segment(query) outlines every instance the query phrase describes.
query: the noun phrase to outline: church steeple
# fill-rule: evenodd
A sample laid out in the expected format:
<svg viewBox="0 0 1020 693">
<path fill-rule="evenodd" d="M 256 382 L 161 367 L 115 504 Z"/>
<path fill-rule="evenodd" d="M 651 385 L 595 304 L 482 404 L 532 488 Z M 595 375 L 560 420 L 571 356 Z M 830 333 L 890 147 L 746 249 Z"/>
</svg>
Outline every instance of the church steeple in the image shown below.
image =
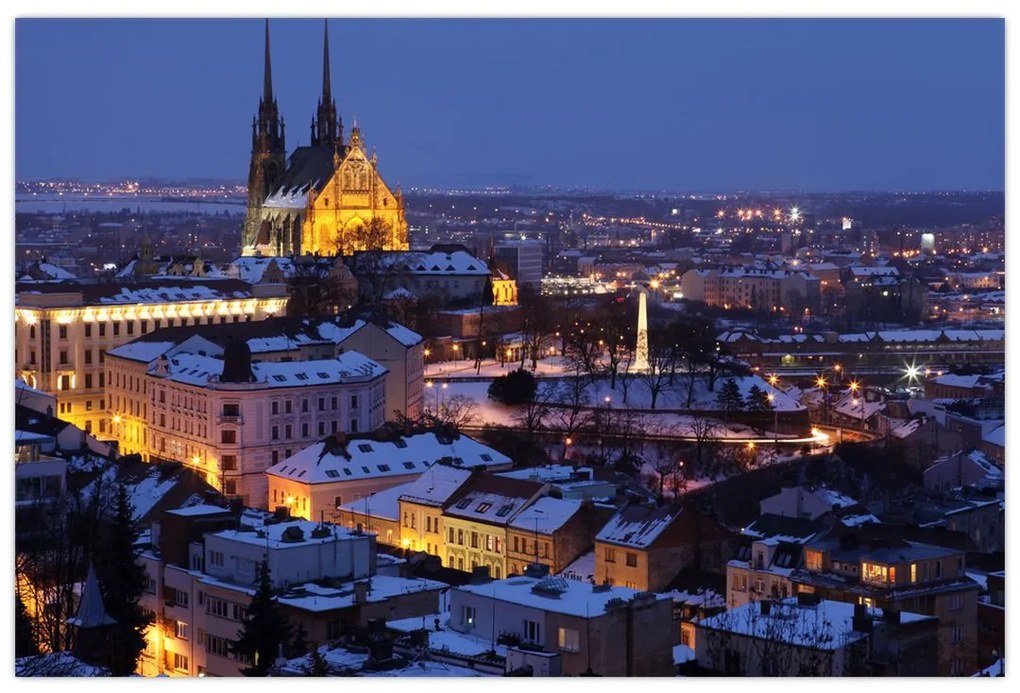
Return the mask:
<svg viewBox="0 0 1020 693">
<path fill-rule="evenodd" d="M 272 89 L 271 60 L 269 22 L 268 17 L 265 21 L 265 38 L 264 61 L 264 80 L 263 99 L 265 103 L 273 102 Z"/>
<path fill-rule="evenodd" d="M 322 94 L 319 100 L 315 119 L 312 124 L 311 145 L 335 146 L 338 142 L 342 142 L 342 123 L 338 117 L 335 102 L 331 94 L 331 83 L 328 36 L 328 20 L 324 20 L 323 65 L 323 73 Z"/>
<path fill-rule="evenodd" d="M 251 156 L 248 181 L 248 199 L 249 219 L 246 223 L 243 243 L 245 247 L 254 244 L 258 229 L 253 221 L 255 217 L 253 213 L 278 186 L 286 168 L 286 155 L 284 126 L 272 89 L 272 83 L 269 20 L 265 20 L 263 92 L 259 100 L 258 110 L 252 124 Z"/>
</svg>

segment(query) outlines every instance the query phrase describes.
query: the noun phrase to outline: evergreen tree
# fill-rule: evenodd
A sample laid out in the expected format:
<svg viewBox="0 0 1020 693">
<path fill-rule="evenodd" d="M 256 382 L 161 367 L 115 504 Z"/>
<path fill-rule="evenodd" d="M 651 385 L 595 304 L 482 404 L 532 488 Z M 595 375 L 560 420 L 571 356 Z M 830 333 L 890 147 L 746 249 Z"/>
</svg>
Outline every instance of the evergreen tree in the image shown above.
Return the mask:
<svg viewBox="0 0 1020 693">
<path fill-rule="evenodd" d="M 288 654 L 288 658 L 295 658 L 305 656 L 309 652 L 308 634 L 301 622 L 299 622 L 295 630 Z"/>
<path fill-rule="evenodd" d="M 114 676 L 129 676 L 135 672 L 138 658 L 146 645 L 144 632 L 151 622 L 151 617 L 145 613 L 138 603 L 148 584 L 145 567 L 137 560 L 138 553 L 134 545 L 139 535 L 139 529 L 133 518 L 133 509 L 125 485 L 118 484 L 114 519 L 106 534 L 105 541 L 100 542 L 96 549 L 97 560 L 95 564 L 106 611 L 116 622 L 111 634 L 110 673 Z"/>
<path fill-rule="evenodd" d="M 258 570 L 256 591 L 242 621 L 242 627 L 238 633 L 238 640 L 231 646 L 234 652 L 248 658 L 251 664 L 240 672 L 246 676 L 267 676 L 276 659 L 281 645 L 288 641 L 291 628 L 273 593 L 269 566 L 267 561 L 262 561 Z"/>
<path fill-rule="evenodd" d="M 321 677 L 327 676 L 329 673 L 328 665 L 317 647 L 311 654 L 311 668 L 309 674 L 310 676 Z"/>
<path fill-rule="evenodd" d="M 732 411 L 738 411 L 742 409 L 744 405 L 743 398 L 739 387 L 734 379 L 730 378 L 723 383 L 717 396 L 718 403 L 725 413 L 727 420 L 729 415 Z"/>
<path fill-rule="evenodd" d="M 530 372 L 519 369 L 496 378 L 492 381 L 488 389 L 489 398 L 507 405 L 516 405 L 528 403 L 534 400 L 537 389 L 537 380 Z"/>
<path fill-rule="evenodd" d="M 772 403 L 769 401 L 767 393 L 756 385 L 754 385 L 749 389 L 746 404 L 747 410 L 751 412 L 763 412 L 772 411 L 773 407 Z"/>
<path fill-rule="evenodd" d="M 20 595 L 16 595 L 15 626 L 15 657 L 21 657 L 34 656 L 40 654 L 32 624 Z"/>
</svg>

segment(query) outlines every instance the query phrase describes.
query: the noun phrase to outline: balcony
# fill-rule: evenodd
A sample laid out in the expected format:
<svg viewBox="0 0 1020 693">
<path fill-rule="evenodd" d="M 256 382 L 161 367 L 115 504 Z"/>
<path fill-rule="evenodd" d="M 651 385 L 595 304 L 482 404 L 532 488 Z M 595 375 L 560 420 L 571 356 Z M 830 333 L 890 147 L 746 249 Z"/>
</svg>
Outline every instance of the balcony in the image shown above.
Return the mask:
<svg viewBox="0 0 1020 693">
<path fill-rule="evenodd" d="M 220 424 L 232 424 L 243 425 L 244 421 L 243 417 L 239 414 L 222 414 L 217 416 L 217 422 Z"/>
</svg>

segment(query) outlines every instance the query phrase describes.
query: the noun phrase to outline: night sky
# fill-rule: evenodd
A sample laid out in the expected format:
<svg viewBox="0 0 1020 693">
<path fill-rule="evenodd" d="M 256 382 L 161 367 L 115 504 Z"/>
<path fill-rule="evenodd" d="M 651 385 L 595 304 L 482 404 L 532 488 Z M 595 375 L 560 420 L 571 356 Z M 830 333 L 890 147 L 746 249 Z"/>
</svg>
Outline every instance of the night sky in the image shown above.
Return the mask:
<svg viewBox="0 0 1020 693">
<path fill-rule="evenodd" d="M 404 186 L 514 184 L 704 191 L 748 189 L 857 190 L 1002 189 L 1004 185 L 1005 107 L 1004 22 L 1000 20 L 336 20 L 330 22 L 332 86 L 347 134 L 356 116 L 369 147 L 376 146 L 384 179 Z M 41 19 L 16 21 L 15 76 L 16 177 L 20 180 L 64 177 L 96 179 L 149 176 L 246 179 L 252 122 L 262 86 L 263 20 L 191 20 Z M 271 20 L 274 91 L 287 125 L 287 151 L 306 143 L 321 84 L 322 21 Z"/>
</svg>

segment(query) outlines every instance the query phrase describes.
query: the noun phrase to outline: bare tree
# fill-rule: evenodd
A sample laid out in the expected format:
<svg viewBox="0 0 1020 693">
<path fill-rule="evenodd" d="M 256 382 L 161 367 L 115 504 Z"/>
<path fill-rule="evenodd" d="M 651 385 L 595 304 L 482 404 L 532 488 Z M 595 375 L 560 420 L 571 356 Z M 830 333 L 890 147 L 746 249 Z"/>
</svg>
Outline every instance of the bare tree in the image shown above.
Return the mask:
<svg viewBox="0 0 1020 693">
<path fill-rule="evenodd" d="M 553 386 L 548 383 L 543 383 L 532 399 L 523 405 L 519 406 L 511 418 L 519 429 L 524 433 L 526 441 L 530 444 L 534 444 L 537 438 L 538 433 L 545 428 L 545 420 L 549 413 L 549 407 L 548 403 L 554 395 L 552 391 Z"/>
<path fill-rule="evenodd" d="M 558 405 L 549 407 L 549 420 L 552 426 L 558 429 L 565 437 L 572 438 L 591 424 L 594 418 L 590 403 L 586 379 L 582 373 L 576 372 L 570 377 L 565 378 L 553 386 L 549 394 L 550 402 Z M 580 365 L 575 362 L 575 368 Z"/>
<path fill-rule="evenodd" d="M 518 303 L 520 307 L 521 319 L 521 331 L 524 348 L 521 354 L 521 363 L 522 369 L 528 356 L 532 361 L 532 370 L 537 369 L 537 361 L 541 353 L 542 348 L 548 336 L 552 323 L 549 302 L 539 291 L 524 284 L 518 290 Z"/>
<path fill-rule="evenodd" d="M 474 399 L 467 396 L 458 394 L 452 396 L 441 403 L 433 410 L 426 410 L 423 414 L 424 424 L 431 426 L 446 426 L 459 429 L 469 426 L 475 421 L 476 416 L 477 404 Z"/>
</svg>

